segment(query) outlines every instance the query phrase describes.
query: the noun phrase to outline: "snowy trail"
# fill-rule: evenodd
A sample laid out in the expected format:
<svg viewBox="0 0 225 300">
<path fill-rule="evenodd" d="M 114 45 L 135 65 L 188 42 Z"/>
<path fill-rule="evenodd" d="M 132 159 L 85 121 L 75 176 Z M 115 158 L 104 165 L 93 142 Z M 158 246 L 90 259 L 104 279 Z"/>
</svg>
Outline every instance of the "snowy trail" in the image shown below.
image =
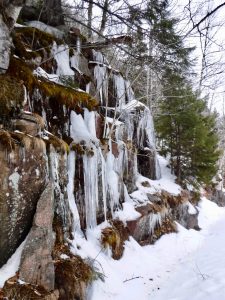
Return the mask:
<svg viewBox="0 0 225 300">
<path fill-rule="evenodd" d="M 124 255 L 119 261 L 114 261 L 102 253 L 98 256 L 98 260 L 102 267 L 106 276 L 104 283 L 98 281 L 94 284 L 92 292 L 91 300 L 122 300 L 126 299 L 133 300 L 210 300 L 225 300 L 225 294 L 225 208 L 220 208 L 214 203 L 204 198 L 199 204 L 199 224 L 202 229 L 202 231 L 188 230 L 178 225 L 179 233 L 165 235 L 154 245 L 142 247 L 131 238 L 126 244 Z M 98 248 L 94 251 L 98 253 Z M 90 247 L 86 247 L 89 251 Z"/>
<path fill-rule="evenodd" d="M 225 299 L 225 216 L 208 230 L 208 231 L 204 233 L 205 237 L 201 247 L 184 261 L 180 263 L 179 267 L 176 270 L 164 284 L 160 286 L 160 290 L 151 295 L 151 300 L 187 300 L 191 299 L 198 300 L 221 300 Z"/>
</svg>

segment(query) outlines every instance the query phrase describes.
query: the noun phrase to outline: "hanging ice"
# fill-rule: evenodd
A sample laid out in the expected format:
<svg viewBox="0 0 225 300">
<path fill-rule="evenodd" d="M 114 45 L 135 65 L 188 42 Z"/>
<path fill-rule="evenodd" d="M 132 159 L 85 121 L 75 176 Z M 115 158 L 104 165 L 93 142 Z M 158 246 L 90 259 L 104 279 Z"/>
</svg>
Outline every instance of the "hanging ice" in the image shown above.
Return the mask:
<svg viewBox="0 0 225 300">
<path fill-rule="evenodd" d="M 78 229 L 80 229 L 80 220 L 79 215 L 75 201 L 74 192 L 74 186 L 75 168 L 75 162 L 76 160 L 75 153 L 76 152 L 72 151 L 69 153 L 68 160 L 68 167 L 67 165 L 68 173 L 68 181 L 67 190 L 69 203 L 70 209 L 72 213 L 73 217 L 73 232 L 74 232 Z"/>
<path fill-rule="evenodd" d="M 86 227 L 89 228 L 93 228 L 97 225 L 96 218 L 96 212 L 98 205 L 98 158 L 97 151 L 95 147 L 93 147 L 93 156 L 90 156 L 86 154 L 83 157 L 84 182 L 85 200 L 86 222 Z"/>
<path fill-rule="evenodd" d="M 72 76 L 74 75 L 74 71 L 70 68 L 69 49 L 70 48 L 66 45 L 57 45 L 56 42 L 54 42 L 52 48 L 52 54 L 55 59 L 57 63 L 57 72 L 56 70 L 57 75 L 63 75 Z"/>
<path fill-rule="evenodd" d="M 127 104 L 126 103 L 126 90 L 125 81 L 121 74 L 114 74 L 113 79 L 114 79 L 114 83 L 116 96 L 116 99 L 117 107 L 118 105 L 120 109 L 123 105 Z"/>
</svg>

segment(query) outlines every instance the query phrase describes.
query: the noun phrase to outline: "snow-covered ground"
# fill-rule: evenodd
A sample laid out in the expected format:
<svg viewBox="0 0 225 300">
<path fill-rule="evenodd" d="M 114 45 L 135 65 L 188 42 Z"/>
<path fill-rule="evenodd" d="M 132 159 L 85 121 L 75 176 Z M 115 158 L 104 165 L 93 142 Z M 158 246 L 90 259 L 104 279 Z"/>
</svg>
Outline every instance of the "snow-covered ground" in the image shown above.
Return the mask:
<svg viewBox="0 0 225 300">
<path fill-rule="evenodd" d="M 201 212 L 200 219 L 200 226 L 202 222 L 203 229 L 201 233 L 201 237 L 202 241 L 200 247 L 190 255 L 181 260 L 174 271 L 169 277 L 167 281 L 162 282 L 159 291 L 155 292 L 151 295 L 151 300 L 160 300 L 164 299 L 169 300 L 187 300 L 191 299 L 198 300 L 221 300 L 225 299 L 225 241 L 224 237 L 225 227 L 225 213 L 224 209 L 218 211 L 218 208 L 213 207 L 210 202 L 204 199 L 201 205 L 203 206 L 203 212 L 208 210 L 208 214 L 203 215 Z M 208 228 L 203 226 L 210 222 L 211 217 L 208 217 L 213 213 L 215 218 L 219 217 L 219 218 L 214 225 Z"/>
<path fill-rule="evenodd" d="M 222 293 L 225 295 L 225 258 L 223 258 L 225 251 L 225 244 L 223 236 L 225 229 L 225 209 L 220 207 L 204 198 L 203 198 L 199 206 L 200 211 L 199 218 L 199 223 L 202 228 L 199 232 L 192 230 L 187 230 L 178 224 L 179 234 L 169 234 L 162 237 L 155 245 L 142 247 L 131 238 L 126 244 L 124 255 L 119 261 L 114 261 L 107 256 L 107 254 L 101 253 L 99 248 L 92 243 L 92 248 L 85 246 L 90 256 L 94 257 L 93 252 L 96 254 L 96 264 L 102 268 L 106 277 L 104 282 L 98 281 L 94 284 L 92 292 L 91 300 L 122 300 L 126 299 L 133 300 L 187 300 L 192 299 L 197 300 L 223 300 Z"/>
</svg>

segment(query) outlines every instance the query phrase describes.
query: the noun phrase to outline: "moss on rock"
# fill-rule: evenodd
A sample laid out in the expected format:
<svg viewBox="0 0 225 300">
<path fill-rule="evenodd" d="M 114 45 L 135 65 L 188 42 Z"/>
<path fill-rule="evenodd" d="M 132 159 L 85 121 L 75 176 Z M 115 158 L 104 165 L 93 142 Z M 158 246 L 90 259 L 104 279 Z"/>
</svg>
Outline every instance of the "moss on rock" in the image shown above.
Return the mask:
<svg viewBox="0 0 225 300">
<path fill-rule="evenodd" d="M 0 75 L 0 84 L 1 88 L 0 89 L 0 115 L 6 115 L 8 116 L 12 111 L 17 109 L 21 109 L 23 104 L 24 99 L 24 95 L 23 82 L 21 81 L 16 80 L 10 76 L 3 74 L 5 75 Z"/>
</svg>

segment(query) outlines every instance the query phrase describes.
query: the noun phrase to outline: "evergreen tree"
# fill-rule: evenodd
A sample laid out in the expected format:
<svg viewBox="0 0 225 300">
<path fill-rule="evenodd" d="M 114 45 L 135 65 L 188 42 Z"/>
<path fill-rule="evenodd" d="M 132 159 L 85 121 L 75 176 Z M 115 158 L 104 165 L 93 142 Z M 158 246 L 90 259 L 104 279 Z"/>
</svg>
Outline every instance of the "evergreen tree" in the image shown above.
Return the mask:
<svg viewBox="0 0 225 300">
<path fill-rule="evenodd" d="M 192 182 L 209 183 L 212 178 L 215 174 L 217 169 L 216 164 L 219 157 L 219 153 L 217 149 L 218 140 L 215 128 L 215 115 L 208 115 L 205 101 L 197 97 L 190 87 L 181 76 L 174 73 L 166 83 L 164 93 L 165 98 L 160 102 L 160 113 L 156 118 L 156 128 L 161 148 L 161 152 L 165 155 L 169 154 L 172 172 L 176 175 L 179 183 Z"/>
</svg>

